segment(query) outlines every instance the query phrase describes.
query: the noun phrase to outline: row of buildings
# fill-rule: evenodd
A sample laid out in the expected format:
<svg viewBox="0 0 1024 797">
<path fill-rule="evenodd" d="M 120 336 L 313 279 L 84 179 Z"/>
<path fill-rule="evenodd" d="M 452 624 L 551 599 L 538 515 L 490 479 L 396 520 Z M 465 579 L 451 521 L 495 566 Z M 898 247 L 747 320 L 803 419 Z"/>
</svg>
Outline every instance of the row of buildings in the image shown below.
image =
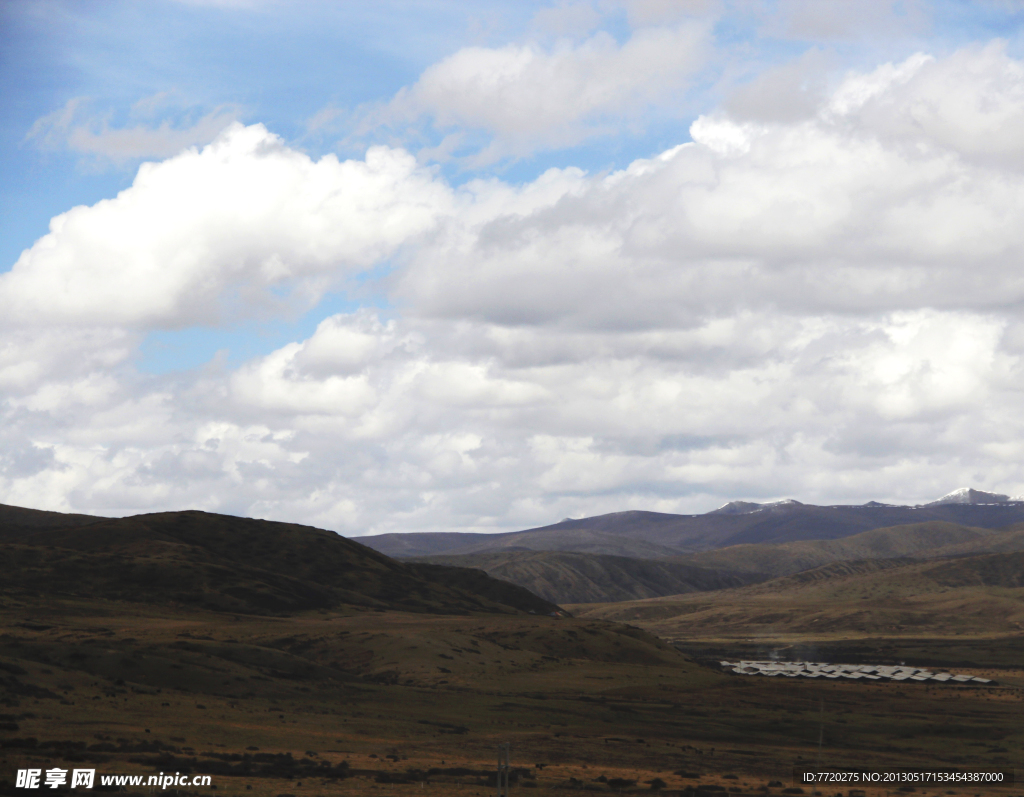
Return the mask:
<svg viewBox="0 0 1024 797">
<path fill-rule="evenodd" d="M 892 681 L 935 682 L 978 685 L 995 683 L 990 679 L 967 675 L 956 675 L 946 672 L 934 672 L 929 670 L 904 666 L 874 665 L 853 665 L 812 662 L 745 661 L 734 662 L 721 661 L 722 667 L 736 674 L 749 675 L 860 680 L 874 681 L 883 680 Z"/>
</svg>

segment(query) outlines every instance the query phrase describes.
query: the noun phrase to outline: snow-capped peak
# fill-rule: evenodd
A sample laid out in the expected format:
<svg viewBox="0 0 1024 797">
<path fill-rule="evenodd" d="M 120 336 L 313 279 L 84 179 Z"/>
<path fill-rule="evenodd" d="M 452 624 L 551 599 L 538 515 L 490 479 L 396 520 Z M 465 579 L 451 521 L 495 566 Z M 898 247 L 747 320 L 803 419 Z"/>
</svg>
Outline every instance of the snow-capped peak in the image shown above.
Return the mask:
<svg viewBox="0 0 1024 797">
<path fill-rule="evenodd" d="M 952 504 L 986 504 L 1005 503 L 1015 500 L 1004 494 L 997 494 L 973 489 L 968 487 L 964 487 L 951 492 L 925 506 L 934 506 Z"/>
<path fill-rule="evenodd" d="M 709 514 L 747 514 L 759 510 L 762 505 L 754 502 L 738 501 L 730 501 L 723 505 L 717 509 L 711 511 Z"/>
<path fill-rule="evenodd" d="M 801 502 L 791 499 L 784 499 L 782 500 L 761 504 L 761 503 L 741 501 L 732 501 L 727 503 L 715 510 L 713 510 L 708 514 L 749 514 L 763 510 L 778 509 L 782 509 L 793 506 L 802 506 Z"/>
</svg>

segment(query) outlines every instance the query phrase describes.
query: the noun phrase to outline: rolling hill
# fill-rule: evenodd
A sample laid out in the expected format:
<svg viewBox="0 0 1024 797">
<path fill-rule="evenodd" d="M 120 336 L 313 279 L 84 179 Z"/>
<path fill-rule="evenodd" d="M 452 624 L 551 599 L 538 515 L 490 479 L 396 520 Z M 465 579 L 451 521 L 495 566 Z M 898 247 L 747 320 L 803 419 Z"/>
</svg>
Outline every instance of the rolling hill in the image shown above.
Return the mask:
<svg viewBox="0 0 1024 797">
<path fill-rule="evenodd" d="M 619 603 L 571 607 L 579 616 L 629 622 L 668 639 L 708 639 L 777 642 L 782 641 L 852 639 L 875 636 L 949 638 L 1019 635 L 1024 629 L 1024 551 L 922 561 L 905 558 L 876 559 L 836 562 L 754 585 L 709 594 L 694 594 Z"/>
<path fill-rule="evenodd" d="M 400 563 L 335 533 L 297 525 L 189 511 L 100 520 L 66 528 L 26 524 L 0 526 L 0 559 L 6 594 L 26 596 L 53 594 L 133 602 L 172 603 L 240 613 L 284 613 L 347 605 L 435 613 L 496 612 L 553 612 L 558 608 L 523 589 L 476 571 L 439 565 Z"/>
<path fill-rule="evenodd" d="M 483 570 L 493 577 L 519 585 L 554 603 L 578 603 L 619 601 L 729 588 L 764 579 L 757 574 L 738 574 L 667 561 L 572 552 L 526 551 L 510 551 L 454 556 L 426 557 L 415 561 L 431 562 Z"/>
</svg>

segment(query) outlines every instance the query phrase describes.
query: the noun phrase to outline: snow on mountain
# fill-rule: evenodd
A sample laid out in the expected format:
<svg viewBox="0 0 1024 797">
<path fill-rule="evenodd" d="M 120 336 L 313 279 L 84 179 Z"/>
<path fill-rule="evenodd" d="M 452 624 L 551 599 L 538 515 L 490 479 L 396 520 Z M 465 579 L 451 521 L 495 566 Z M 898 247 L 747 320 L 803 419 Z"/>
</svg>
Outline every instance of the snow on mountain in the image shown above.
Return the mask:
<svg viewBox="0 0 1024 797">
<path fill-rule="evenodd" d="M 1024 496 L 1011 497 L 1004 494 L 993 493 L 965 487 L 953 491 L 934 501 L 921 505 L 929 507 L 954 504 L 966 504 L 979 505 L 1013 503 L 1024 503 Z M 731 501 L 712 511 L 707 514 L 742 515 L 768 510 L 778 511 L 803 505 L 792 498 L 764 503 L 745 501 Z M 895 505 L 870 501 L 862 506 L 868 508 L 889 508 Z"/>
<path fill-rule="evenodd" d="M 725 514 L 730 515 L 747 514 L 759 510 L 762 505 L 754 502 L 738 501 L 731 501 L 716 509 L 708 513 L 711 514 Z"/>
<path fill-rule="evenodd" d="M 1006 495 L 987 492 L 965 487 L 958 489 L 943 496 L 935 501 L 925 504 L 925 506 L 936 506 L 950 504 L 990 504 L 1005 503 L 1021 499 L 1012 499 Z"/>
<path fill-rule="evenodd" d="M 732 501 L 707 514 L 725 514 L 730 515 L 749 514 L 765 510 L 775 510 L 784 509 L 797 506 L 802 506 L 802 503 L 793 499 L 784 499 L 778 501 L 763 503 L 740 501 Z"/>
</svg>

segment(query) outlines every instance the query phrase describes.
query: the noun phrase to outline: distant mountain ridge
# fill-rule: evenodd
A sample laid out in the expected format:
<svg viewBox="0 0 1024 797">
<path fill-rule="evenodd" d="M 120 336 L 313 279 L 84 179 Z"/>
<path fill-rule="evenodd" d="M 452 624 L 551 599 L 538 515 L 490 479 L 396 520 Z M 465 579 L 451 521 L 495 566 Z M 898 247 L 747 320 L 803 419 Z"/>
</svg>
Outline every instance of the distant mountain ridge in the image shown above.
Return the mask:
<svg viewBox="0 0 1024 797">
<path fill-rule="evenodd" d="M 564 521 L 544 527 L 504 533 L 397 533 L 353 538 L 359 542 L 391 556 L 406 557 L 465 555 L 514 550 L 564 551 L 643 558 L 658 558 L 696 553 L 742 544 L 775 544 L 809 540 L 839 539 L 875 529 L 932 522 L 949 523 L 976 528 L 997 529 L 1024 521 L 1024 501 L 965 487 L 925 505 L 897 506 L 872 501 L 862 505 L 815 506 L 790 499 L 763 504 L 735 501 L 701 515 L 679 515 L 635 510 Z"/>
</svg>

